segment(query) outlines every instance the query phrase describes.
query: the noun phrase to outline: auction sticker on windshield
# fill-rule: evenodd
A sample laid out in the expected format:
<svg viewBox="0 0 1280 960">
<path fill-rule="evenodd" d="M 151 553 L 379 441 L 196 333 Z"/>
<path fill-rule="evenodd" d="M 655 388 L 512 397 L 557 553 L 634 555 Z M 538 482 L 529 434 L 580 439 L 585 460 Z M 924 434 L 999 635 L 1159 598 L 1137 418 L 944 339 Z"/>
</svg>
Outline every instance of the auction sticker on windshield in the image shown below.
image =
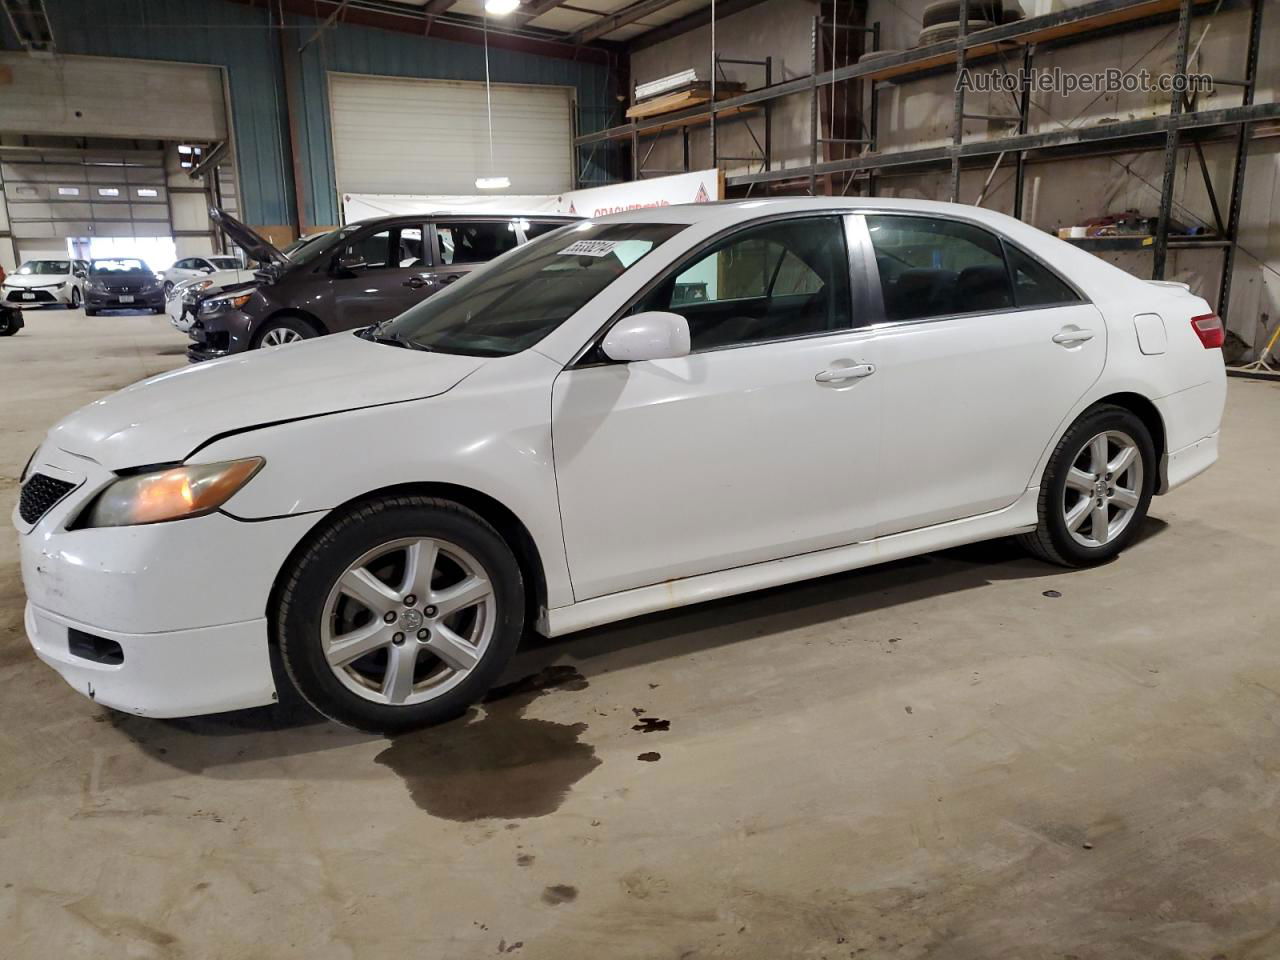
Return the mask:
<svg viewBox="0 0 1280 960">
<path fill-rule="evenodd" d="M 620 241 L 598 240 L 583 239 L 575 242 L 569 246 L 559 251 L 559 255 L 576 256 L 584 256 L 598 258 L 609 255 Z"/>
</svg>

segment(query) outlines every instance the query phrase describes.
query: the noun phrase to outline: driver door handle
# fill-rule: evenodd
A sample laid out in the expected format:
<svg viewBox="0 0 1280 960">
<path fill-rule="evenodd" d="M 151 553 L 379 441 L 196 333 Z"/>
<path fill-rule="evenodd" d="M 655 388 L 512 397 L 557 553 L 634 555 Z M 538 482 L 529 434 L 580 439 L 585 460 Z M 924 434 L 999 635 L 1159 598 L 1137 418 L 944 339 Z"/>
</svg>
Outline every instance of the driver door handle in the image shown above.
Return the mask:
<svg viewBox="0 0 1280 960">
<path fill-rule="evenodd" d="M 404 281 L 402 285 L 416 289 L 419 289 L 434 282 L 434 278 L 418 276 L 414 276 Z"/>
<path fill-rule="evenodd" d="M 866 362 L 850 363 L 846 365 L 835 365 L 819 372 L 815 377 L 815 381 L 819 383 L 836 383 L 869 377 L 877 371 L 874 364 Z"/>
<path fill-rule="evenodd" d="M 1071 346 L 1091 340 L 1095 335 L 1092 330 L 1072 327 L 1065 328 L 1051 337 L 1052 341 L 1058 345 Z"/>
</svg>

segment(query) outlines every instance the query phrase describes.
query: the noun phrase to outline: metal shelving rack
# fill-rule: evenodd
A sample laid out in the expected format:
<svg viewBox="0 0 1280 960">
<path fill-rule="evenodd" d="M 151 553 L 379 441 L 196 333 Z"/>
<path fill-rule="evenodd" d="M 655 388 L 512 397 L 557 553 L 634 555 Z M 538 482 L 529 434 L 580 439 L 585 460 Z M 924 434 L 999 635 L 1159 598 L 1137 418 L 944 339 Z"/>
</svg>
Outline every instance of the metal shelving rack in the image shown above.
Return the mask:
<svg viewBox="0 0 1280 960">
<path fill-rule="evenodd" d="M 866 194 L 874 196 L 879 173 L 949 169 L 952 200 L 960 201 L 960 171 L 994 161 L 991 175 L 1009 155 L 1015 162 L 1014 216 L 1022 216 L 1026 164 L 1030 161 L 1163 150 L 1164 166 L 1156 234 L 1151 238 L 1114 238 L 1114 245 L 1084 242 L 1094 249 L 1152 249 L 1152 278 L 1163 279 L 1169 249 L 1220 248 L 1225 254 L 1217 309 L 1225 316 L 1239 228 L 1243 185 L 1251 132 L 1258 122 L 1280 120 L 1280 102 L 1254 102 L 1264 0 L 1248 0 L 1250 23 L 1244 77 L 1216 82 L 1242 88 L 1242 103 L 1234 107 L 1194 110 L 1184 97 L 1173 97 L 1169 113 L 1136 120 L 1029 133 L 1030 91 L 1025 83 L 1018 97 L 1018 114 L 1005 117 L 1016 132 L 999 138 L 965 139 L 963 91 L 956 85 L 951 143 L 942 146 L 879 152 L 878 85 L 887 80 L 902 81 L 962 68 L 978 60 L 1019 53 L 1024 77 L 1029 75 L 1038 46 L 1081 42 L 1177 19 L 1176 72 L 1185 78 L 1191 22 L 1196 15 L 1209 12 L 1215 0 L 1094 0 L 1083 5 L 832 69 L 819 69 L 821 18 L 814 18 L 811 74 L 673 114 L 625 124 L 576 138 L 578 147 L 630 138 L 635 158 L 640 138 L 671 129 L 684 129 L 688 169 L 687 126 L 734 116 L 784 97 L 807 93 L 811 99 L 810 164 L 779 169 L 773 166 L 725 178 L 727 189 L 748 192 L 789 182 L 803 183 L 816 195 L 820 178 L 840 176 L 846 190 L 859 179 Z M 824 140 L 818 128 L 818 97 L 828 85 L 862 79 L 868 99 L 863 137 L 848 142 L 863 148 L 855 156 L 821 161 L 817 153 Z M 1178 152 L 1185 143 L 1196 149 L 1220 235 L 1211 239 L 1170 237 Z M 1236 147 L 1227 217 L 1224 221 L 1201 151 L 1204 141 L 1234 139 Z M 865 30 L 876 50 L 879 39 L 878 25 L 840 27 Z M 713 166 L 728 158 L 716 156 L 713 137 Z"/>
</svg>

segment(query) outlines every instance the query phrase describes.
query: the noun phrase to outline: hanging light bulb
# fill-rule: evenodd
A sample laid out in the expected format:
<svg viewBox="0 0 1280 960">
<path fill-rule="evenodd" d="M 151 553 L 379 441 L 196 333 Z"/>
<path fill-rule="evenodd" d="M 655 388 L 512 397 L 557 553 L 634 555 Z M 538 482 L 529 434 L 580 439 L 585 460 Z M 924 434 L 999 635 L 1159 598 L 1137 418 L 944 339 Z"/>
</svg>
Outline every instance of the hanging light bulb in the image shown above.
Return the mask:
<svg viewBox="0 0 1280 960">
<path fill-rule="evenodd" d="M 506 16 L 516 11 L 520 5 L 520 0 L 486 0 L 485 9 L 487 13 L 497 16 Z"/>
</svg>

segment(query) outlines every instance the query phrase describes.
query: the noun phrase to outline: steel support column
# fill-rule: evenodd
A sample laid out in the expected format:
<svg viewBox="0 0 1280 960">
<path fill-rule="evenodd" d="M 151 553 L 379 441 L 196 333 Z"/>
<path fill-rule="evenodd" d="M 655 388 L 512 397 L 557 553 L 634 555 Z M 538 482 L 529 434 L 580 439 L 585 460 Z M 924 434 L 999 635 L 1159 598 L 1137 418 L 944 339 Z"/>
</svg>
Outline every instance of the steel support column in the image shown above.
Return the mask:
<svg viewBox="0 0 1280 960">
<path fill-rule="evenodd" d="M 1156 233 L 1154 241 L 1152 279 L 1162 280 L 1165 275 L 1168 247 L 1168 239 L 1176 178 L 1177 155 L 1181 128 L 1171 123 L 1167 132 L 1164 153 L 1164 166 Z M 1175 59 L 1175 78 L 1180 78 L 1184 86 L 1182 90 L 1176 90 L 1171 98 L 1170 116 L 1175 117 L 1182 113 L 1188 55 L 1188 48 L 1193 0 L 1181 0 Z"/>
</svg>

